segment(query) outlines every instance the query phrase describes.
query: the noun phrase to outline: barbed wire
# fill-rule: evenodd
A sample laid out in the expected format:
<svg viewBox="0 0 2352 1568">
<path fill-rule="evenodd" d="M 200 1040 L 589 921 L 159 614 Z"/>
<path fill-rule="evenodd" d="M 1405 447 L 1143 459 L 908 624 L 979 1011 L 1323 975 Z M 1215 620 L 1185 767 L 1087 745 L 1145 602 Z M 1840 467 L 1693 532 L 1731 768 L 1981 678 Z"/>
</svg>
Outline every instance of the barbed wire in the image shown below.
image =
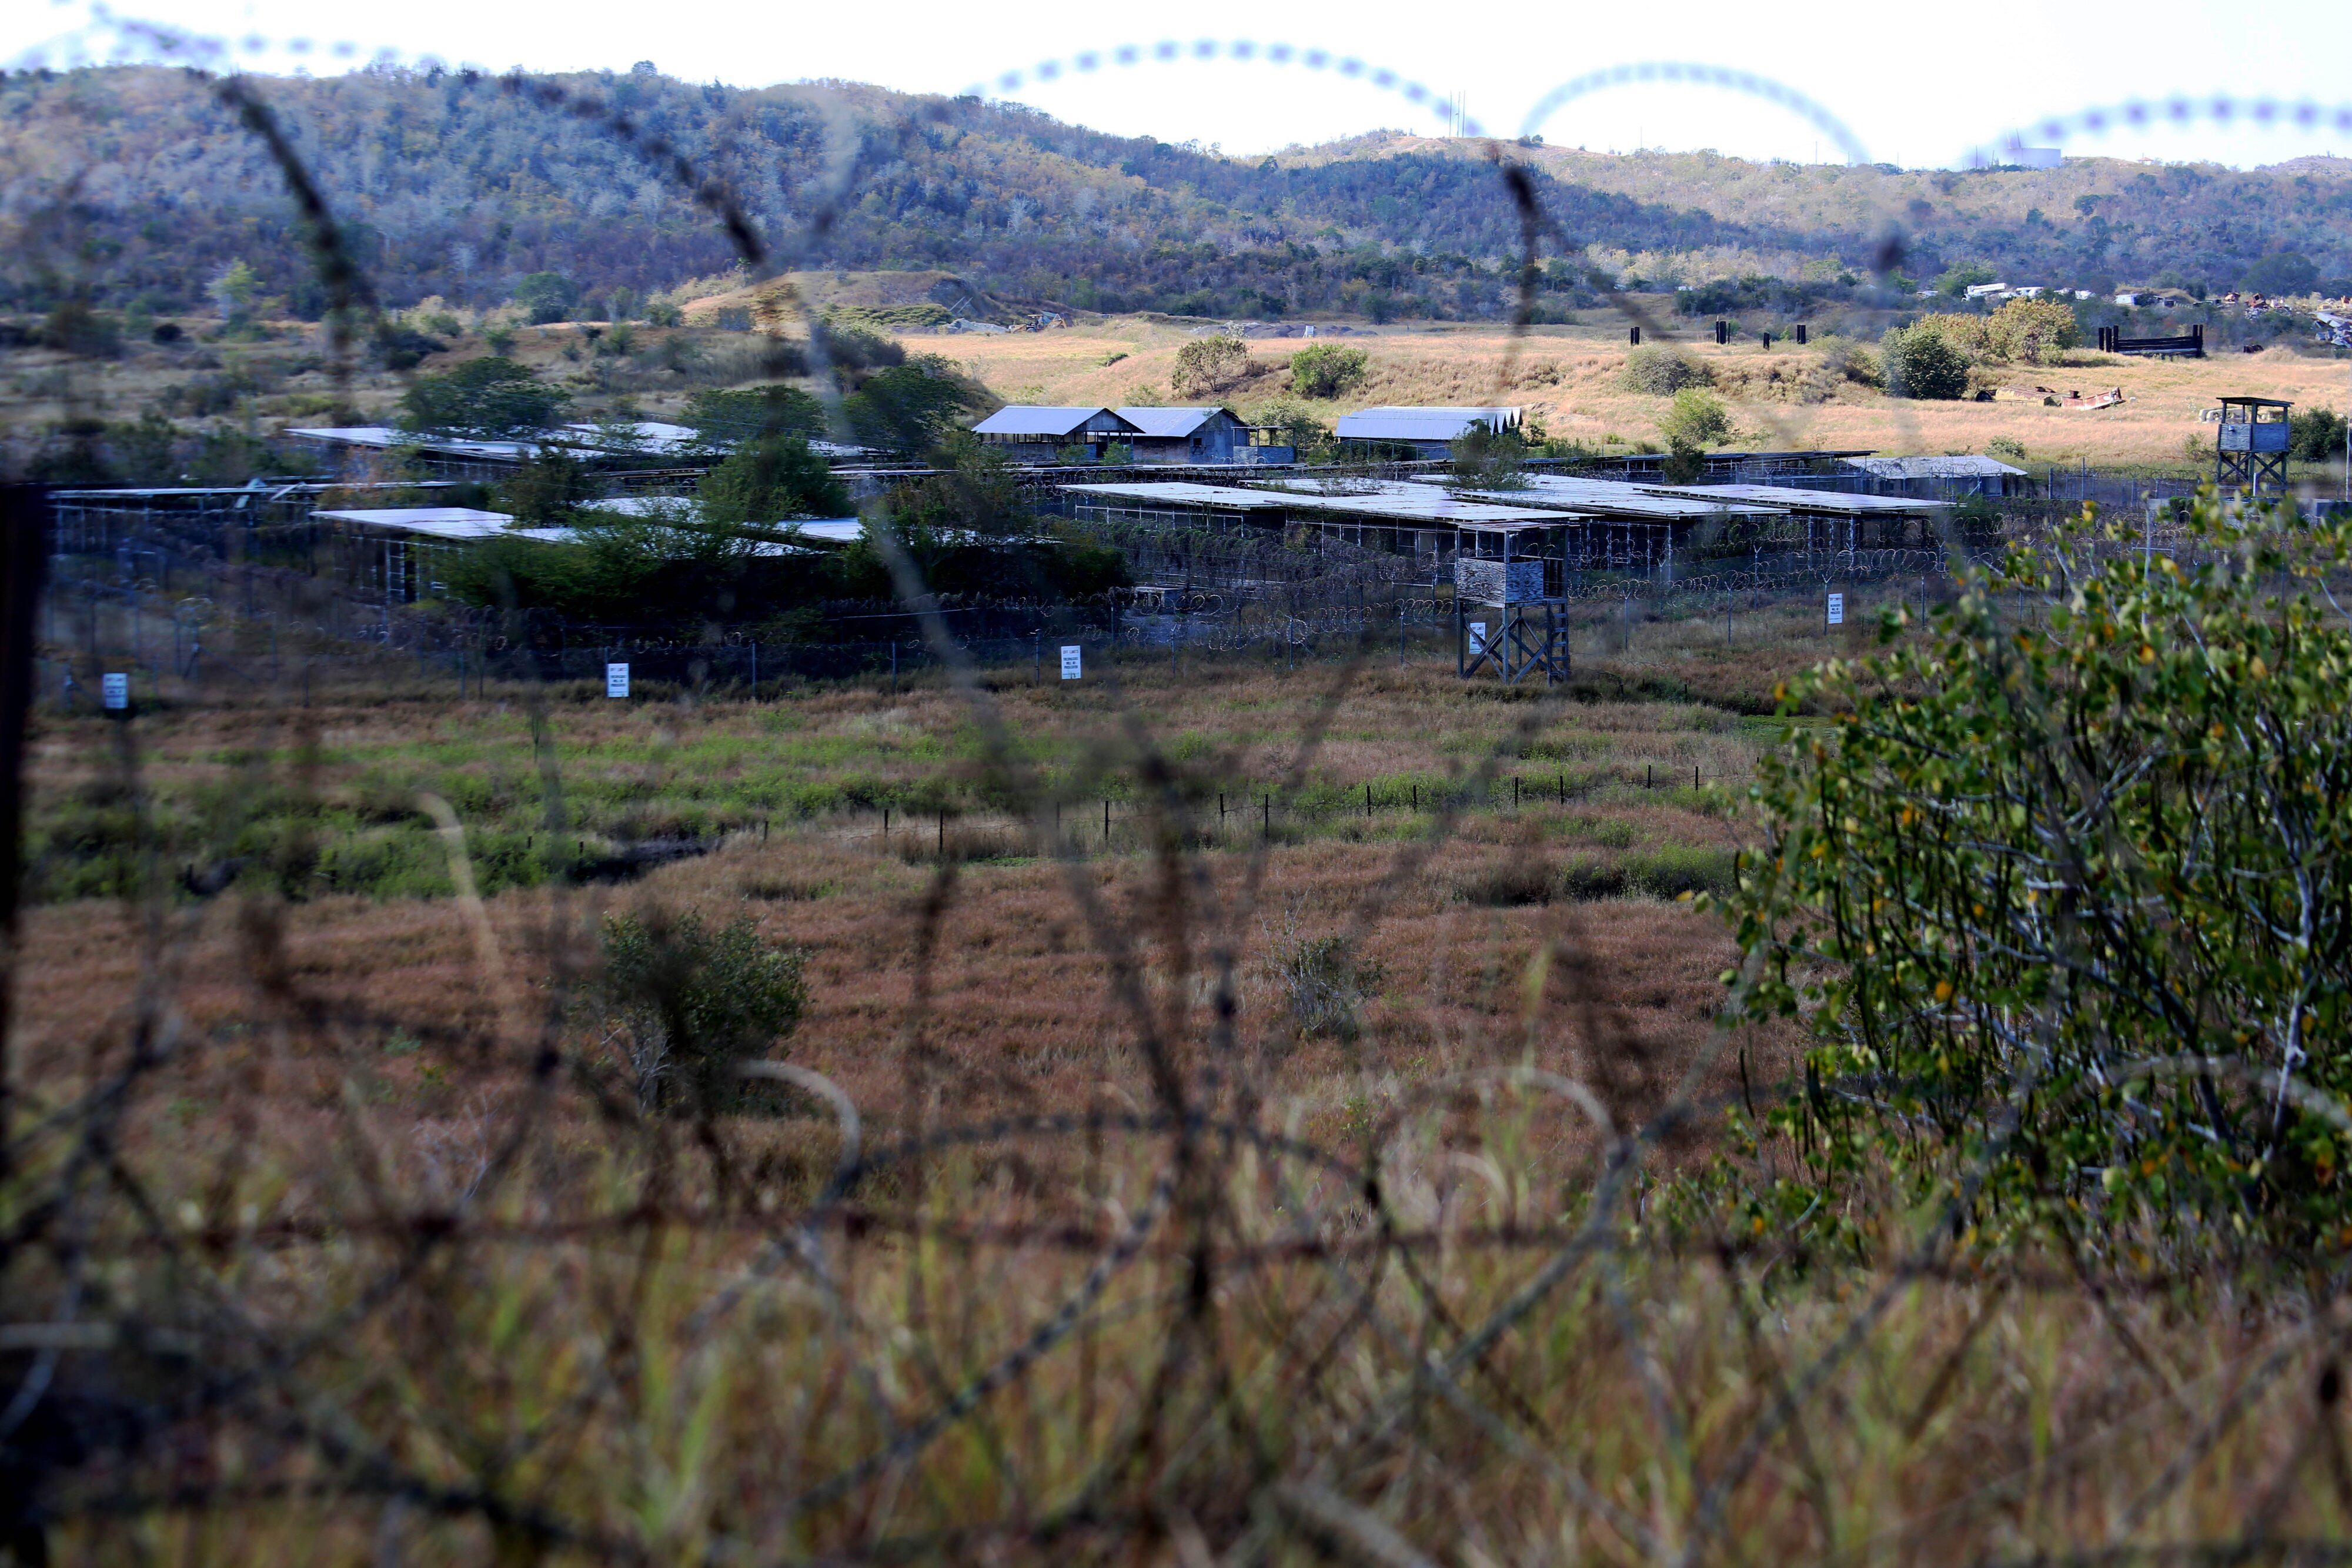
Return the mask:
<svg viewBox="0 0 2352 1568">
<path fill-rule="evenodd" d="M 1551 118 L 1573 101 L 1602 91 L 1633 86 L 1698 87 L 1756 98 L 1797 115 L 1828 136 L 1853 165 L 1874 162 L 1861 138 L 1828 108 L 1792 86 L 1750 70 L 1696 62 L 1645 61 L 1622 64 L 1590 72 L 1549 89 L 1532 105 L 1520 122 L 1519 135 L 1524 139 L 1538 135 Z"/>
<path fill-rule="evenodd" d="M 145 1170 L 131 1122 L 188 1074 L 238 1066 L 182 1011 L 203 925 L 152 887 L 132 902 L 148 933 L 122 1030 L 89 1040 L 74 1093 L 4 1133 L 12 1192 L 0 1247 L 0 1481 L 8 1550 L 52 1522 L 289 1500 L 385 1500 L 481 1525 L 508 1561 L 558 1549 L 606 1561 L 886 1561 L 987 1549 L 1040 1554 L 1077 1539 L 1266 1558 L 1295 1536 L 1318 1551 L 1405 1562 L 1444 1513 L 1411 1519 L 1410 1469 L 1458 1472 L 1461 1453 L 1502 1455 L 1645 1557 L 1728 1555 L 1732 1507 L 1784 1444 L 1793 1470 L 1807 1420 L 1913 1292 L 2023 1288 L 1971 1271 L 1952 1223 L 2000 1140 L 1890 1230 L 1883 1266 L 1845 1274 L 1862 1305 L 1825 1295 L 1813 1329 L 1735 1364 L 1757 1398 L 1697 1422 L 1681 1406 L 1699 1394 L 1670 1363 L 1678 1312 L 1643 1312 L 1644 1290 L 1686 1307 L 1684 1283 L 1645 1272 L 1692 1260 L 1744 1291 L 1748 1270 L 1821 1269 L 1787 1239 L 1666 1237 L 1644 1206 L 1676 1138 L 1736 1102 L 1706 1082 L 1736 1036 L 1726 1009 L 1656 1103 L 1639 1106 L 1612 1077 L 1643 1049 L 1610 975 L 1573 964 L 1580 935 L 1567 916 L 1541 949 L 1574 972 L 1558 1016 L 1537 973 L 1523 1047 L 1581 1040 L 1589 1071 L 1492 1065 L 1388 1091 L 1356 1033 L 1335 1042 L 1361 1101 L 1318 1121 L 1281 1108 L 1270 1021 L 1252 1026 L 1244 969 L 1278 860 L 1271 832 L 1222 878 L 1192 850 L 1208 823 L 1181 757 L 1122 686 L 1108 695 L 1151 833 L 1130 904 L 1059 822 L 1031 754 L 887 523 L 877 528 L 901 602 L 952 678 L 998 797 L 1066 890 L 1111 997 L 1094 1045 L 1129 1054 L 1129 1109 L 981 1115 L 925 1040 L 927 995 L 961 885 L 944 863 L 925 894 L 902 1051 L 911 1086 L 903 1132 L 813 1068 L 786 1076 L 828 1103 L 829 1120 L 772 1139 L 707 1112 L 667 1121 L 633 1105 L 581 1027 L 577 910 L 559 885 L 541 952 L 517 945 L 473 888 L 466 831 L 445 805 L 440 821 L 472 969 L 491 1012 L 447 1035 L 506 1094 L 480 1115 L 473 1167 L 450 1194 L 399 1169 L 371 1107 L 365 1037 L 389 1017 L 340 1003 L 291 951 L 281 912 L 257 899 L 242 911 L 243 1017 L 274 1031 L 276 1061 L 320 1090 L 314 1213 L 243 1220 L 250 1128 L 208 1173 Z M 720 1413 L 730 1382 L 797 1355 L 782 1385 L 815 1446 L 772 1460 L 700 1536 L 672 1535 L 663 1503 L 516 1479 L 534 1464 L 612 1481 L 584 1428 L 617 1420 L 645 1449 L 738 1437 Z M 583 1369 L 522 1434 L 465 1431 L 468 1393 L 509 1415 L 527 1402 L 461 1365 L 464 1351 L 520 1359 L 524 1337 L 480 1324 L 489 1254 L 619 1236 L 634 1248 L 586 1248 L 549 1316 Z M 1338 950 L 1353 953 L 1458 841 L 1467 806 L 1561 720 L 1569 693 L 1528 700 L 1488 745 L 1452 760 L 1451 789 L 1346 905 Z M 1622 1359 L 1622 1412 L 1666 1483 L 1647 1499 L 1619 1494 L 1543 1403 L 1539 1364 L 1576 1332 Z M 751 269 L 807 244 L 856 185 L 846 149 L 800 239 L 772 245 L 713 176 L 593 97 L 517 77 L 504 89 L 627 144 L 705 210 Z M 2175 1487 L 2334 1343 L 2317 1313 L 2229 1362 L 2255 1369 L 2199 1412 L 2169 1395 L 2187 1428 L 2154 1476 Z M 1104 1336 L 1121 1333 L 1118 1411 L 1074 1435 L 1086 1461 L 1051 1479 L 991 1403 L 1012 1393 L 1049 1403 Z M 1282 789 L 1298 789 L 1378 653 L 1366 639 L 1332 670 L 1281 759 Z M 1517 1147 L 1502 1117 L 1471 1135 L 1440 1125 L 1470 1096 L 1508 1092 L 1576 1113 L 1542 1125 L 1561 1160 Z M 1446 1224 L 1456 1161 L 1504 1193 L 1568 1194 L 1540 1224 Z M 1426 104 L 1426 88 L 1351 59 L 1208 42 L 1161 57 L 1328 68 Z M 907 1265 L 883 1243 L 909 1237 L 992 1254 L 994 1270 L 858 1280 Z M 2222 1562 L 2298 1542 L 2218 1528 L 2211 1539 L 2093 1550 Z M 141 731 L 126 722 L 99 765 L 142 813 Z M 1546 219 L 1528 178 L 1496 157 L 1531 268 Z M 527 698 L 551 825 L 563 816 L 544 690 Z M 964 1157 L 1004 1161 L 1021 1201 L 946 1185 Z M 246 122 L 295 182 L 301 160 L 247 84 Z M 671 1276 L 677 1235 L 752 1244 Z M 575 1187 L 581 1147 L 599 1141 L 644 1176 L 636 1187 L 593 1167 Z M 2003 1477 L 1934 1518 L 1955 1531 L 2019 1485 Z M 751 1174 L 760 1143 L 810 1162 L 773 1189 Z M 2091 1409 L 2101 1436 L 2122 1442 L 2147 1412 Z M 154 1259 L 169 1272 L 118 1295 L 122 1263 Z M 411 1386 L 369 1386 L 373 1356 L 394 1356 Z M 164 1194 L 201 1193 L 196 1226 L 173 1223 Z M 234 1113 L 301 1113 L 255 1087 Z M 2312 1443 L 2334 1430 L 2323 1400 L 2296 1418 Z M 1694 593 L 1783 585 L 1754 569 Z M 971 1464 L 987 1465 L 988 1495 L 950 1493 Z M 1680 79 L 1780 101 L 1760 81 Z M 2122 1534 L 2144 1524 L 2152 1489 L 2116 1515 Z M 516 977 L 528 949 L 548 976 L 530 998 Z M 983 1300 L 1003 1312 L 991 1335 L 964 1324 Z M 1877 564 L 1905 574 L 1941 557 L 1916 551 Z M 257 1286 L 244 1270 L 263 1255 L 288 1266 Z M 2151 1297 L 2198 1275 L 2143 1272 Z M 820 392 L 838 409 L 842 375 L 820 364 Z M 289 767 L 278 781 L 315 799 L 316 780 Z M 2017 1472 L 2047 1478 L 2080 1447 Z M 315 232 L 337 232 L 316 187 Z"/>
</svg>

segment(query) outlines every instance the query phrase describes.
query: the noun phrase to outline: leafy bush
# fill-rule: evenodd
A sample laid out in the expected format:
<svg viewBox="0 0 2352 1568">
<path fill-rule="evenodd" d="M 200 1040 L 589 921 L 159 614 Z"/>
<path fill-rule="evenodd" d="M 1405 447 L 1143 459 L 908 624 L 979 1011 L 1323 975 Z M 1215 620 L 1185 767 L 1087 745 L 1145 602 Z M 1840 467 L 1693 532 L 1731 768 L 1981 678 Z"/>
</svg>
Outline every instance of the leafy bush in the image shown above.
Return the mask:
<svg viewBox="0 0 2352 1568">
<path fill-rule="evenodd" d="M 1996 359 L 2041 365 L 2056 363 L 2062 351 L 2080 345 L 2082 339 L 2081 325 L 2071 304 L 2054 298 L 2009 299 L 1987 319 L 1989 345 Z"/>
<path fill-rule="evenodd" d="M 2352 1092 L 2352 634 L 2318 579 L 2352 562 L 2352 525 L 2231 511 L 2209 498 L 2191 508 L 2192 564 L 2143 554 L 2084 519 L 2009 558 L 1999 578 L 1971 588 L 1925 640 L 1853 664 L 1832 662 L 1788 686 L 1786 706 L 1843 715 L 1829 732 L 1795 732 L 1759 771 L 1762 844 L 1742 857 L 1732 914 L 1741 946 L 1762 962 L 1743 1001 L 1751 1018 L 1798 1017 L 1813 1033 L 1808 1090 L 1773 1115 L 1806 1153 L 1806 1179 L 1830 1201 L 1865 1169 L 1892 1169 L 1914 1192 L 1956 1203 L 1955 1233 L 1995 1239 L 2062 1230 L 2095 1247 L 2126 1227 L 2148 1240 L 2197 1248 L 2243 1237 L 2338 1244 L 2352 1216 L 2352 1145 L 2339 1108 Z M 2000 613 L 2021 592 L 2047 598 L 2036 620 Z"/>
<path fill-rule="evenodd" d="M 496 492 L 499 507 L 521 524 L 536 527 L 569 524 L 577 507 L 598 494 L 599 486 L 593 474 L 572 453 L 558 449 L 541 452 L 500 482 Z"/>
<path fill-rule="evenodd" d="M 765 524 L 791 518 L 813 517 L 838 517 L 853 510 L 850 497 L 825 463 L 802 438 L 778 435 L 751 440 L 705 476 L 698 488 L 704 521 L 713 524 Z"/>
<path fill-rule="evenodd" d="M 1518 427 L 1495 431 L 1483 423 L 1474 423 L 1466 433 L 1450 444 L 1452 476 L 1456 483 L 1477 489 L 1525 488 L 1524 465 L 1530 448 L 1527 436 Z"/>
<path fill-rule="evenodd" d="M 1237 337 L 1213 336 L 1189 340 L 1178 351 L 1171 376 L 1171 387 L 1178 396 L 1195 397 L 1218 393 L 1240 382 L 1248 372 L 1250 357 L 1245 342 Z"/>
<path fill-rule="evenodd" d="M 567 320 L 579 298 L 577 287 L 561 273 L 541 271 L 527 275 L 517 282 L 512 293 L 514 303 L 521 308 L 530 324 L 541 325 Z"/>
<path fill-rule="evenodd" d="M 2311 463 L 2325 462 L 2342 457 L 2347 452 L 2346 417 L 2325 406 L 2315 405 L 2290 413 L 2290 458 L 2294 461 Z"/>
<path fill-rule="evenodd" d="M 926 356 L 875 373 L 843 402 L 843 412 L 855 440 L 895 451 L 919 453 L 936 446 L 948 436 L 961 415 L 976 409 L 985 395 L 958 374 L 950 362 L 938 356 Z"/>
<path fill-rule="evenodd" d="M 908 358 L 903 346 L 888 336 L 836 315 L 829 315 L 816 324 L 812 339 L 836 368 L 851 371 L 904 365 Z"/>
<path fill-rule="evenodd" d="M 1663 346 L 1644 345 L 1630 350 L 1622 378 L 1627 390 L 1654 396 L 1671 396 L 1685 388 L 1709 385 L 1712 378 L 1705 363 L 1678 350 Z"/>
<path fill-rule="evenodd" d="M 737 1066 L 761 1055 L 797 1025 L 808 1001 L 800 951 L 765 946 L 749 915 L 712 933 L 697 915 L 673 915 L 654 912 L 610 916 L 604 922 L 599 997 L 626 1040 L 625 1049 L 641 1107 L 709 1115 L 742 1108 L 750 1098 Z"/>
<path fill-rule="evenodd" d="M 1884 380 L 1887 391 L 1895 395 L 1917 400 L 1951 401 L 1961 399 L 1969 390 L 1969 359 L 1940 332 L 1924 326 L 1889 331 L 1883 342 Z"/>
<path fill-rule="evenodd" d="M 1362 382 L 1368 368 L 1368 357 L 1362 349 L 1333 343 L 1319 343 L 1302 349 L 1290 358 L 1292 391 L 1302 396 L 1316 399 L 1334 399 Z"/>
<path fill-rule="evenodd" d="M 779 384 L 739 390 L 704 390 L 690 397 L 683 416 L 704 444 L 725 446 L 764 436 L 793 436 L 814 440 L 824 434 L 824 407 L 808 392 Z"/>
<path fill-rule="evenodd" d="M 401 399 L 400 426 L 410 431 L 439 433 L 480 439 L 499 439 L 538 431 L 551 426 L 569 402 L 568 392 L 542 382 L 529 367 L 502 357 L 489 356 L 464 362 L 446 372 L 419 376 Z"/>
<path fill-rule="evenodd" d="M 1675 394 L 1672 404 L 1657 422 L 1672 453 L 1697 453 L 1728 439 L 1733 426 L 1724 404 L 1710 392 L 1688 385 Z"/>
<path fill-rule="evenodd" d="M 1937 335 L 1969 363 L 1981 362 L 1992 357 L 1992 338 L 1989 317 L 1969 313 L 1932 313 L 1921 318 L 1911 330 Z"/>
</svg>

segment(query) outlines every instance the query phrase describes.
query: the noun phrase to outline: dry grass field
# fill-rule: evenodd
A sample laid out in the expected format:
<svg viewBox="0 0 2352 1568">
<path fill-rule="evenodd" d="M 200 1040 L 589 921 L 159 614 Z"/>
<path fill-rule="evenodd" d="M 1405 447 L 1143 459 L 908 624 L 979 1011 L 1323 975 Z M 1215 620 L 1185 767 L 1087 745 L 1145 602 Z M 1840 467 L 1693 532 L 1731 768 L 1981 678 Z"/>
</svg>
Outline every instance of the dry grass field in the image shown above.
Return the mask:
<svg viewBox="0 0 2352 1568">
<path fill-rule="evenodd" d="M 106 1435 L 157 1424 L 117 1462 L 62 1469 L 37 1493 L 51 1550 L 66 1560 L 214 1563 L 983 1562 L 1586 1563 L 2328 1560 L 2352 1522 L 2334 1404 L 2341 1322 L 2309 1296 L 2225 1280 L 2081 1280 L 2055 1261 L 1899 1263 L 1923 1219 L 1889 1192 L 1868 1213 L 1885 1263 L 1795 1257 L 1763 1232 L 1685 1235 L 1668 1219 L 1673 1185 L 1736 1149 L 1719 1113 L 1776 1092 L 1794 1040 L 1712 1024 L 1733 948 L 1723 925 L 1644 879 L 1717 865 L 1746 833 L 1739 788 L 1781 727 L 1756 712 L 1788 670 L 1833 650 L 1796 606 L 1728 639 L 1708 620 L 1643 623 L 1629 651 L 1585 645 L 1573 688 L 1514 697 L 1412 664 L 1131 664 L 1077 686 L 991 681 L 1010 754 L 939 679 L 821 685 L 772 702 L 605 702 L 510 689 L 459 703 L 403 683 L 163 703 L 127 727 L 44 716 L 35 736 L 34 830 L 61 853 L 91 852 L 126 813 L 144 896 L 58 898 L 31 911 L 16 1012 L 27 1183 L 83 1181 L 76 1252 L 21 1277 L 80 1279 L 78 1323 L 12 1325 L 0 1354 L 154 1317 L 118 1354 L 63 1354 L 57 1385 Z M 625 1031 L 594 1005 L 613 916 L 749 924 L 761 950 L 803 953 L 806 1009 L 763 1053 L 816 1087 L 766 1112 L 648 1113 L 616 1071 Z M 585 839 L 705 831 L 711 852 L 618 884 L 319 894 L 264 874 L 294 839 L 413 837 L 452 865 L 548 819 Z M 1008 765 L 1033 770 L 1059 809 L 1061 857 L 1008 813 Z M 1702 1113 L 1654 1130 L 1630 1186 L 1612 1135 L 1689 1095 Z M 215 894 L 183 882 L 208 852 L 243 846 L 249 872 Z M 1218 794 L 1286 808 L 1215 823 Z M 433 834 L 425 795 L 451 803 L 463 835 Z"/>
<path fill-rule="evenodd" d="M 1993 402 L 1901 402 L 1829 375 L 1820 346 L 1717 344 L 1686 321 L 1684 347 L 1711 368 L 1737 427 L 1736 444 L 1798 448 L 1867 447 L 1889 455 L 1980 452 L 1996 437 L 2019 442 L 2032 465 L 2086 463 L 2101 467 L 2185 467 L 2185 443 L 2200 436 L 2210 452 L 2211 431 L 2198 416 L 2225 393 L 2246 393 L 2342 408 L 2352 397 L 2352 369 L 2345 361 L 2282 350 L 2168 361 L 2074 351 L 2061 367 L 2005 367 Z M 1549 434 L 1600 448 L 1661 440 L 1656 423 L 1669 402 L 1622 387 L 1626 330 L 1621 319 L 1594 313 L 1589 325 L 1533 327 L 1522 340 L 1496 328 L 1450 325 L 1358 328 L 1343 342 L 1367 351 L 1367 381 L 1339 402 L 1310 405 L 1328 421 L 1352 407 L 1385 403 L 1517 403 L 1537 411 Z M 1066 329 L 987 337 L 905 337 L 908 349 L 957 359 L 1007 400 L 1116 406 L 1141 393 L 1174 402 L 1167 377 L 1190 329 L 1114 319 Z M 1223 398 L 1245 409 L 1288 392 L 1287 359 L 1305 344 L 1295 339 L 1253 340 L 1251 373 Z M 2121 387 L 2125 402 L 2098 411 L 2044 407 L 2040 388 L 2089 393 Z"/>
</svg>

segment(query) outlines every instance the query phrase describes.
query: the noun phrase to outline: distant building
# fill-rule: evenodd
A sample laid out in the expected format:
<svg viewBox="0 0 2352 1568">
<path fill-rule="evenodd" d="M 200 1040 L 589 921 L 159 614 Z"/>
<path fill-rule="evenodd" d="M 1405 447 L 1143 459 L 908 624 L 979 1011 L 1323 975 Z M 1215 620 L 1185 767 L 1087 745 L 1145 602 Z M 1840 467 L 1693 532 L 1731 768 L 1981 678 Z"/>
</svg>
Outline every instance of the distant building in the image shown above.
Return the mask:
<svg viewBox="0 0 2352 1568">
<path fill-rule="evenodd" d="M 1072 447 L 1085 447 L 1087 461 L 1098 461 L 1108 444 L 1130 442 L 1142 434 L 1137 424 L 1107 407 L 1007 405 L 972 427 L 974 434 L 1012 461 L 1047 464 L 1057 462 Z"/>
<path fill-rule="evenodd" d="M 1992 299 L 1996 300 L 2006 298 L 2012 291 L 2005 282 L 1993 282 L 1969 286 L 1966 289 L 1965 296 L 1969 300 Z"/>
<path fill-rule="evenodd" d="M 1254 430 L 1231 410 L 1221 406 L 1198 407 L 1122 406 L 1115 412 L 1140 432 L 1130 442 L 1135 462 L 1150 464 L 1227 465 L 1238 463 L 1287 461 L 1289 449 L 1252 445 Z M 1279 457 L 1256 454 L 1280 452 Z"/>
<path fill-rule="evenodd" d="M 1520 407 L 1385 406 L 1364 409 L 1339 418 L 1335 434 L 1343 442 L 1408 450 L 1418 458 L 1443 458 L 1450 455 L 1452 444 L 1481 426 L 1495 434 L 1519 428 L 1523 420 Z"/>
<path fill-rule="evenodd" d="M 1999 497 L 2022 493 L 2028 479 L 2026 470 L 1978 454 L 1933 456 L 1889 457 L 1869 456 L 1846 458 L 1843 465 L 1871 477 L 1875 494 L 1932 499 L 1950 499 L 1974 495 Z"/>
</svg>

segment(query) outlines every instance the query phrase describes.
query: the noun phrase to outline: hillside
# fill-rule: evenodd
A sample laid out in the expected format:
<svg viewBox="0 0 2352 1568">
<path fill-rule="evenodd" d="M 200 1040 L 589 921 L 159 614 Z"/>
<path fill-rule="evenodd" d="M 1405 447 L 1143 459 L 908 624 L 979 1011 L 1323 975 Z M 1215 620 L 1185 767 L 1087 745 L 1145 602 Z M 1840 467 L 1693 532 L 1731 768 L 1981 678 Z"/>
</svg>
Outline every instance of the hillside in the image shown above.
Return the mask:
<svg viewBox="0 0 2352 1568">
<path fill-rule="evenodd" d="M 383 300 L 395 307 L 436 295 L 460 306 L 497 303 L 528 273 L 556 270 L 596 300 L 624 287 L 641 297 L 730 267 L 736 256 L 717 223 L 605 121 L 616 114 L 732 191 L 770 247 L 800 267 L 949 270 L 1006 300 L 1225 317 L 1339 312 L 1373 317 L 1491 319 L 1509 310 L 1521 225 L 1483 143 L 1381 134 L 1252 162 L 1073 127 L 1014 106 L 916 98 L 841 82 L 734 90 L 640 72 L 546 78 L 595 115 L 551 108 L 494 79 L 373 68 L 349 76 L 257 81 Z M 1832 297 L 1871 294 L 1870 263 L 1893 256 L 1916 280 L 1969 262 L 2051 282 L 2144 281 L 2232 287 L 2267 267 L 2322 284 L 2352 273 L 2352 165 L 2309 158 L 2263 172 L 2075 160 L 2054 171 L 1968 173 L 1750 163 L 1709 153 L 1617 156 L 1531 144 L 1515 149 L 1569 258 L 1546 273 L 1546 310 L 1591 302 L 1595 279 L 1697 282 L 1762 274 Z M 210 277 L 241 256 L 297 315 L 323 308 L 280 173 L 203 76 L 147 67 L 18 75 L 0 84 L 0 214 L 9 235 L 0 308 L 37 311 L 84 287 L 100 302 L 163 311 L 196 305 Z"/>
</svg>

